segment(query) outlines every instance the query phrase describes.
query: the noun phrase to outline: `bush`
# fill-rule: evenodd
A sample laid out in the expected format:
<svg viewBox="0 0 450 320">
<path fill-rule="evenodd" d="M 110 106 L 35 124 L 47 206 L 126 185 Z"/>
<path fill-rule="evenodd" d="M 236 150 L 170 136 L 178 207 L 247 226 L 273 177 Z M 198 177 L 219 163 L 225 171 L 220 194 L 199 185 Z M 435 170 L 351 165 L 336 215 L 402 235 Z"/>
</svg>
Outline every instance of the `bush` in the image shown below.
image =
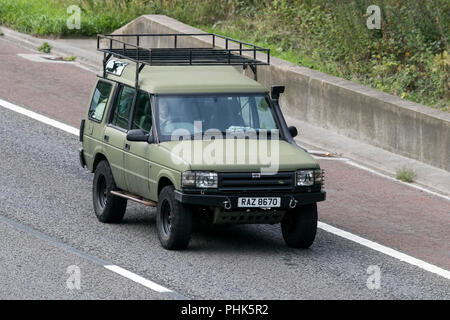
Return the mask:
<svg viewBox="0 0 450 320">
<path fill-rule="evenodd" d="M 414 182 L 414 181 L 416 177 L 416 173 L 411 169 L 405 167 L 401 167 L 403 168 L 397 170 L 396 174 L 396 178 L 401 181 L 410 183 Z"/>
<path fill-rule="evenodd" d="M 38 51 L 46 53 L 50 53 L 52 48 L 48 42 L 44 42 L 39 48 L 38 46 Z"/>
</svg>

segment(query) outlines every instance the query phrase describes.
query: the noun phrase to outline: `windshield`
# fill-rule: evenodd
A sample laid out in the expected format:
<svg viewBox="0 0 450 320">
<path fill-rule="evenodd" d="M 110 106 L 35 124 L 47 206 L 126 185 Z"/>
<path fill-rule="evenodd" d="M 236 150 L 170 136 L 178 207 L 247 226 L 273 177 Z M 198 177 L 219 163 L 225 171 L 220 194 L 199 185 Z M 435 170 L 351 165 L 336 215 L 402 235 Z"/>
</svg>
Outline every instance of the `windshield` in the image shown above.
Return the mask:
<svg viewBox="0 0 450 320">
<path fill-rule="evenodd" d="M 275 119 L 273 111 L 265 95 L 259 94 L 235 94 L 231 95 L 167 95 L 157 97 L 157 122 L 160 138 L 163 141 L 171 140 L 172 134 L 183 129 L 191 135 L 201 132 L 204 133 L 209 130 L 215 130 L 224 134 L 228 132 L 245 132 L 251 130 L 257 132 L 264 130 L 270 131 L 278 129 Z"/>
</svg>

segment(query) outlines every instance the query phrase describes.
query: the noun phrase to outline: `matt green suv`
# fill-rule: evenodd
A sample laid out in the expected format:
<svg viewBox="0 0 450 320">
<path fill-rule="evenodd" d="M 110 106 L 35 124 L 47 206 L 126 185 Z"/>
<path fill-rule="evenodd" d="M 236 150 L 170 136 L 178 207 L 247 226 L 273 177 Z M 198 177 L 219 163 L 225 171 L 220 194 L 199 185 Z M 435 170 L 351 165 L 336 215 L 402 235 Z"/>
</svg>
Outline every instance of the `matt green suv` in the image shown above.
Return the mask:
<svg viewBox="0 0 450 320">
<path fill-rule="evenodd" d="M 96 84 L 89 107 L 80 129 L 80 159 L 82 166 L 94 173 L 93 186 L 93 204 L 96 216 L 101 222 L 116 223 L 122 220 L 129 200 L 157 208 L 156 222 L 158 236 L 165 249 L 184 249 L 190 241 L 193 224 L 238 224 L 245 223 L 270 224 L 281 223 L 281 231 L 286 242 L 290 247 L 307 248 L 314 242 L 317 226 L 317 202 L 325 200 L 323 185 L 323 174 L 316 160 L 293 141 L 297 131 L 294 127 L 287 127 L 278 103 L 279 96 L 285 87 L 275 86 L 269 91 L 260 84 L 239 72 L 234 66 L 250 67 L 256 73 L 256 52 L 265 49 L 253 46 L 254 57 L 249 57 L 240 45 L 241 51 L 228 47 L 228 41 L 240 42 L 216 35 L 222 39 L 227 39 L 227 49 L 207 48 L 179 48 L 176 41 L 172 49 L 146 49 L 139 46 L 140 34 L 132 45 L 113 36 L 99 36 L 98 48 L 105 53 L 103 69 Z M 105 41 L 110 46 L 101 49 Z"/>
</svg>

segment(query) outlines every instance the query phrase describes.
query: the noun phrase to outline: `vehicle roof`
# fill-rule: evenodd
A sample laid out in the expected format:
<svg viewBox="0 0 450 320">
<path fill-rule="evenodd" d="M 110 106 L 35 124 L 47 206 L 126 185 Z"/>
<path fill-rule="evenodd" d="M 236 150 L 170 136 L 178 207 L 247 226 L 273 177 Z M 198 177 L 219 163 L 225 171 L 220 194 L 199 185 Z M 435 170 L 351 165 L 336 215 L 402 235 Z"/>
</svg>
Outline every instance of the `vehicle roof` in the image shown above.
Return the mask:
<svg viewBox="0 0 450 320">
<path fill-rule="evenodd" d="M 257 82 L 244 75 L 235 68 L 231 66 L 151 66 L 145 65 L 139 75 L 139 89 L 155 94 L 207 93 L 262 93 L 267 92 L 267 89 Z M 128 64 L 124 69 L 121 76 L 117 76 L 109 73 L 108 72 L 106 78 L 120 82 L 135 87 L 135 79 L 136 63 L 125 60 L 118 60 Z M 102 71 L 99 76 L 103 76 Z"/>
</svg>

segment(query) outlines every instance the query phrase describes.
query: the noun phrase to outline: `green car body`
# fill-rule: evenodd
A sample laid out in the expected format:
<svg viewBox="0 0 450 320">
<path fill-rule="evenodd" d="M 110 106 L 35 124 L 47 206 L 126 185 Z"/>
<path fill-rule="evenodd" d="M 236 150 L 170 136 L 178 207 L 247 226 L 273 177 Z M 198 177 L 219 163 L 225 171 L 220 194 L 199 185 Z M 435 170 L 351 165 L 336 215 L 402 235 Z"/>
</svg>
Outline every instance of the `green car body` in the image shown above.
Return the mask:
<svg viewBox="0 0 450 320">
<path fill-rule="evenodd" d="M 116 190 L 125 193 L 133 198 L 148 201 L 156 206 L 160 201 L 160 195 L 164 188 L 169 186 L 173 189 L 174 199 L 192 211 L 202 208 L 211 214 L 211 222 L 220 223 L 219 218 L 228 223 L 276 223 L 281 221 L 287 212 L 325 200 L 320 167 L 316 160 L 302 148 L 296 145 L 281 113 L 277 99 L 272 99 L 268 90 L 257 82 L 247 77 L 231 66 L 145 66 L 139 74 L 138 92 L 135 88 L 135 63 L 116 59 L 114 63 L 122 64 L 122 70 L 99 74 L 97 83 L 80 130 L 82 145 L 80 152 L 81 163 L 91 172 L 96 172 L 99 163 L 104 162 L 109 165 Z M 280 133 L 280 140 L 268 139 L 264 144 L 269 151 L 276 145 L 278 156 L 276 175 L 270 181 L 278 180 L 276 187 L 264 186 L 259 173 L 268 164 L 257 157 L 250 161 L 252 151 L 251 139 L 245 137 L 232 155 L 227 151 L 225 136 L 219 147 L 227 161 L 217 162 L 194 161 L 185 155 L 204 155 L 217 140 L 196 140 L 170 141 L 164 138 L 160 128 L 158 103 L 165 97 L 176 97 L 188 99 L 192 96 L 199 97 L 205 96 L 213 102 L 216 96 L 228 102 L 228 95 L 250 102 L 254 95 L 266 108 L 270 108 Z M 239 179 L 254 180 L 256 188 L 247 185 L 236 189 L 219 186 L 215 188 L 203 188 L 182 185 L 183 173 L 190 172 L 217 172 L 219 185 L 228 176 L 235 182 Z M 236 200 L 243 195 L 250 197 L 279 197 L 282 205 L 273 211 L 270 207 L 252 208 L 238 208 Z M 298 170 L 311 170 L 317 180 L 310 186 L 297 186 Z M 268 219 L 261 218 L 257 221 L 249 219 L 252 213 L 266 215 L 272 212 L 281 212 Z M 131 106 L 128 112 L 128 122 L 120 114 L 123 105 Z M 129 137 L 137 130 L 146 135 L 147 139 Z M 138 103 L 145 105 L 144 111 L 138 115 Z M 181 156 L 176 150 L 191 150 Z M 224 219 L 228 212 L 234 218 Z M 246 154 L 244 161 L 241 154 Z M 105 189 L 104 193 L 112 191 Z M 217 117 L 220 122 L 220 113 Z"/>
</svg>

